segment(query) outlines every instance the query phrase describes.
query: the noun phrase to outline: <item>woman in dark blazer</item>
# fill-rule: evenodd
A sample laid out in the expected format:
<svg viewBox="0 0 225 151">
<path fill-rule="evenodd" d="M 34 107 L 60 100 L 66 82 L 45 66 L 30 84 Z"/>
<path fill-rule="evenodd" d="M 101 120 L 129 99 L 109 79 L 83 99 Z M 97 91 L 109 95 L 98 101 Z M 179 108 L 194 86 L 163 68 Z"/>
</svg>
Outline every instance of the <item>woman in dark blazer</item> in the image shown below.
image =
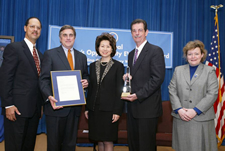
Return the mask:
<svg viewBox="0 0 225 151">
<path fill-rule="evenodd" d="M 124 73 L 124 68 L 123 64 L 111 58 L 116 54 L 116 42 L 115 38 L 111 35 L 107 33 L 103 33 L 103 34 L 97 37 L 96 40 L 95 46 L 97 54 L 102 58 L 90 64 L 90 81 L 88 89 L 87 102 L 86 108 L 85 115 L 88 120 L 89 130 L 89 139 L 93 141 L 98 142 L 98 147 L 99 151 L 113 151 L 113 141 L 116 141 L 118 137 L 118 121 L 122 113 L 123 107 L 123 101 L 120 99 L 123 85 L 122 77 Z"/>
<path fill-rule="evenodd" d="M 183 65 L 175 68 L 174 74 L 169 86 L 170 99 L 173 111 L 172 113 L 173 119 L 173 126 L 172 147 L 177 151 L 217 151 L 216 135 L 215 130 L 214 121 L 215 115 L 213 105 L 216 100 L 218 93 L 218 85 L 216 73 L 214 68 L 201 63 L 206 59 L 207 52 L 204 48 L 204 44 L 198 40 L 187 42 L 187 44 L 183 49 L 184 56 L 189 64 Z"/>
</svg>

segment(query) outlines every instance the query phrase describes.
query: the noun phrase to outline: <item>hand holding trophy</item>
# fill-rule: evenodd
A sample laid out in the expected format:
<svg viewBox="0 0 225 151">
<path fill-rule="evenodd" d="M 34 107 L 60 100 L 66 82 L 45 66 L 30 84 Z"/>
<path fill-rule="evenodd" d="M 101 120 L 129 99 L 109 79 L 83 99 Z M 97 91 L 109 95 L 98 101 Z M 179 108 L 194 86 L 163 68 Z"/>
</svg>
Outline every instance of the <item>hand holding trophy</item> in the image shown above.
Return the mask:
<svg viewBox="0 0 225 151">
<path fill-rule="evenodd" d="M 124 81 L 124 85 L 123 90 L 121 97 L 124 97 L 130 95 L 131 91 L 131 84 L 130 79 L 131 81 L 130 76 L 130 70 L 129 66 L 127 66 L 126 73 Z"/>
</svg>

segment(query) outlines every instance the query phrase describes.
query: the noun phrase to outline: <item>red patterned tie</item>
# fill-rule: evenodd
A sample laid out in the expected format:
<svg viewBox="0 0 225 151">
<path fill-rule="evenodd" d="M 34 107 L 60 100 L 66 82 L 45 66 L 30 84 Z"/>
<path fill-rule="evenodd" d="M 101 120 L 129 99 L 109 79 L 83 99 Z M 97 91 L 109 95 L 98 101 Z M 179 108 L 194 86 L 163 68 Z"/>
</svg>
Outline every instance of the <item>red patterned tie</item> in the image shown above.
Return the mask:
<svg viewBox="0 0 225 151">
<path fill-rule="evenodd" d="M 40 64 L 37 53 L 36 54 L 36 49 L 34 45 L 33 48 L 33 56 L 37 70 L 38 74 L 39 77 L 40 74 Z"/>
</svg>

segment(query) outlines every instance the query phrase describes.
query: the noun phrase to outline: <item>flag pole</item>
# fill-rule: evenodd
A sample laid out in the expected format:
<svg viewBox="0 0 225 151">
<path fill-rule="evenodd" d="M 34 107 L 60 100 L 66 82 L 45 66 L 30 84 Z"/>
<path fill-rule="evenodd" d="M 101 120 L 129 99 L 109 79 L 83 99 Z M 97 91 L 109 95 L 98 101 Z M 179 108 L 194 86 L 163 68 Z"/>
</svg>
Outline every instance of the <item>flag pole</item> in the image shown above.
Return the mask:
<svg viewBox="0 0 225 151">
<path fill-rule="evenodd" d="M 221 66 L 220 62 L 221 64 L 220 57 L 221 59 L 220 52 L 220 47 L 219 32 L 219 28 L 218 15 L 217 13 L 219 8 L 221 8 L 224 6 L 221 4 L 219 5 L 212 5 L 209 7 L 215 9 L 215 15 L 214 19 L 215 21 L 215 25 L 213 26 L 217 26 L 217 32 L 218 48 L 218 63 L 219 77 L 218 75 L 219 81 L 218 80 L 219 86 L 219 90 L 218 88 L 219 92 L 218 91 L 219 95 L 218 93 L 219 98 L 219 102 L 222 103 L 221 88 L 221 74 L 219 73 L 221 73 L 220 69 L 221 71 Z M 218 141 L 219 139 L 218 147 L 222 144 L 223 138 L 224 140 L 225 135 L 221 138 L 220 139 L 217 135 Z M 223 132 L 223 127 L 222 130 Z"/>
<path fill-rule="evenodd" d="M 219 68 L 219 74 L 220 72 L 220 68 L 221 70 L 220 66 L 221 68 L 220 63 L 220 57 L 221 59 L 220 54 L 220 46 L 219 33 L 219 29 L 218 14 L 217 13 L 219 8 L 222 8 L 224 6 L 221 4 L 219 5 L 212 5 L 209 7 L 215 9 L 215 18 L 214 16 L 215 21 L 215 25 L 217 25 L 217 29 L 218 39 L 218 54 Z"/>
</svg>

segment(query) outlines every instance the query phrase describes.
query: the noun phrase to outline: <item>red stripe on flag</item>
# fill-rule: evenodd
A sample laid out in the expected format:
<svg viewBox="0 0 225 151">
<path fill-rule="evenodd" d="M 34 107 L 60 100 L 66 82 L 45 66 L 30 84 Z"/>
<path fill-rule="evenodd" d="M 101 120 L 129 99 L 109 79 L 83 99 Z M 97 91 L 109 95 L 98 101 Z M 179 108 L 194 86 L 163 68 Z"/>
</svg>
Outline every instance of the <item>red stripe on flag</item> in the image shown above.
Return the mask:
<svg viewBox="0 0 225 151">
<path fill-rule="evenodd" d="M 216 71 L 217 79 L 219 77 L 220 73 L 219 69 L 217 68 L 216 67 Z"/>
<path fill-rule="evenodd" d="M 219 117 L 218 115 L 217 122 L 218 120 L 216 127 L 216 133 L 218 136 L 218 131 L 220 130 L 221 126 L 220 127 L 221 123 L 221 120 L 223 116 L 224 112 L 223 114 L 225 107 L 225 102 L 223 102 L 220 112 Z M 224 125 L 223 124 L 223 126 L 224 126 Z M 222 136 L 223 136 L 223 135 L 222 134 Z"/>
<path fill-rule="evenodd" d="M 220 104 L 219 97 L 219 92 L 218 95 L 217 99 L 214 103 L 214 112 L 217 113 L 217 109 L 219 102 Z"/>
</svg>

